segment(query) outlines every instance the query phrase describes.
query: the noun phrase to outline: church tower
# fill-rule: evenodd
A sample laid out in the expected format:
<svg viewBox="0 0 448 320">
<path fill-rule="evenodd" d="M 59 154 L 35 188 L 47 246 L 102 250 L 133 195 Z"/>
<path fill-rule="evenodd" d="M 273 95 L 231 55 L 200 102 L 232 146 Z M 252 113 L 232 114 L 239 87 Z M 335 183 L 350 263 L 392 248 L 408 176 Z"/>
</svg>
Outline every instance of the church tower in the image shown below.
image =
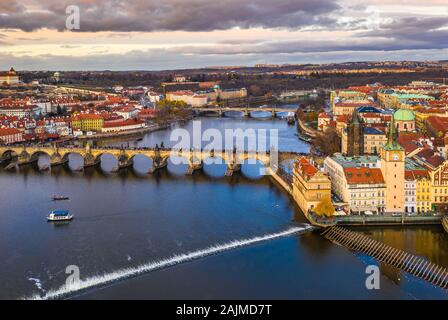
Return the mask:
<svg viewBox="0 0 448 320">
<path fill-rule="evenodd" d="M 404 195 L 405 173 L 405 152 L 402 146 L 397 141 L 397 130 L 392 116 L 392 120 L 390 124 L 387 143 L 381 149 L 381 170 L 386 184 L 385 207 L 386 212 L 404 212 Z"/>
<path fill-rule="evenodd" d="M 348 126 L 347 131 L 347 156 L 358 156 L 363 155 L 364 147 L 362 127 L 361 121 L 358 113 L 356 109 L 352 116 L 352 120 Z"/>
</svg>

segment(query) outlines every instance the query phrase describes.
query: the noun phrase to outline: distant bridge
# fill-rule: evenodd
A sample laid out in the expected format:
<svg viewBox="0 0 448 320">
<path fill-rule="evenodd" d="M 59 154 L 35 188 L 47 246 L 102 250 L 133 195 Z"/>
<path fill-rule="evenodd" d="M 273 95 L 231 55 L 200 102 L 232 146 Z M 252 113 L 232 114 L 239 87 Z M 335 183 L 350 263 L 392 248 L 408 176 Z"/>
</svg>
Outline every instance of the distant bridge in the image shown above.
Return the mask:
<svg viewBox="0 0 448 320">
<path fill-rule="evenodd" d="M 251 112 L 259 112 L 259 111 L 271 113 L 272 117 L 276 117 L 278 113 L 283 112 L 290 112 L 295 113 L 296 110 L 289 108 L 271 106 L 273 107 L 249 107 L 194 107 L 193 110 L 200 113 L 212 112 L 217 114 L 220 116 L 224 115 L 227 112 L 240 112 L 244 114 L 244 116 L 251 116 Z"/>
<path fill-rule="evenodd" d="M 303 154 L 292 152 L 258 152 L 230 150 L 190 150 L 159 148 L 115 148 L 111 147 L 97 148 L 93 148 L 88 145 L 84 148 L 80 147 L 58 147 L 57 145 L 49 146 L 0 146 L 0 160 L 11 160 L 10 166 L 19 166 L 33 163 L 38 161 L 40 155 L 46 155 L 49 157 L 51 166 L 56 166 L 68 163 L 70 154 L 77 154 L 83 158 L 83 166 L 78 170 L 100 164 L 102 155 L 107 154 L 114 156 L 118 162 L 117 170 L 119 170 L 133 165 L 134 156 L 142 155 L 147 157 L 152 160 L 152 167 L 149 173 L 152 173 L 167 166 L 169 158 L 173 156 L 183 158 L 188 165 L 188 169 L 187 174 L 192 174 L 193 172 L 202 168 L 204 161 L 211 158 L 221 158 L 227 166 L 226 176 L 230 176 L 235 172 L 241 170 L 241 165 L 247 160 L 252 159 L 262 163 L 267 168 L 288 159 L 294 159 Z"/>
</svg>

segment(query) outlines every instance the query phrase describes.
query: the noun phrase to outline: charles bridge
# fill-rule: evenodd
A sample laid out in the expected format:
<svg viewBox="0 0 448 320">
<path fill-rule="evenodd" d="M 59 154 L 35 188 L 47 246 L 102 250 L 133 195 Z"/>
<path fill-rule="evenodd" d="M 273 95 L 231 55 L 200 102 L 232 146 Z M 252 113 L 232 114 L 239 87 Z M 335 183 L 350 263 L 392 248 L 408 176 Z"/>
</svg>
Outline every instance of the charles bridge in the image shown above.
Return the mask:
<svg viewBox="0 0 448 320">
<path fill-rule="evenodd" d="M 191 174 L 195 171 L 201 169 L 204 163 L 208 159 L 215 159 L 220 158 L 227 165 L 226 176 L 230 176 L 235 172 L 240 170 L 242 164 L 246 161 L 251 159 L 260 162 L 267 169 L 278 168 L 277 164 L 285 160 L 294 159 L 303 154 L 292 152 L 279 152 L 269 151 L 265 152 L 229 150 L 194 150 L 162 148 L 134 148 L 112 147 L 92 147 L 87 144 L 86 147 L 66 146 L 59 146 L 55 144 L 50 146 L 31 145 L 5 146 L 0 146 L 0 160 L 4 161 L 6 160 L 10 161 L 10 166 L 19 166 L 34 163 L 38 161 L 40 155 L 45 155 L 49 157 L 50 161 L 50 166 L 56 166 L 68 163 L 70 154 L 76 154 L 82 157 L 83 161 L 83 165 L 80 169 L 98 165 L 100 164 L 102 155 L 108 154 L 114 156 L 118 162 L 117 170 L 132 166 L 133 162 L 135 156 L 140 155 L 145 156 L 152 160 L 152 166 L 150 174 L 168 165 L 168 159 L 173 156 L 183 158 L 188 165 L 187 174 Z"/>
</svg>

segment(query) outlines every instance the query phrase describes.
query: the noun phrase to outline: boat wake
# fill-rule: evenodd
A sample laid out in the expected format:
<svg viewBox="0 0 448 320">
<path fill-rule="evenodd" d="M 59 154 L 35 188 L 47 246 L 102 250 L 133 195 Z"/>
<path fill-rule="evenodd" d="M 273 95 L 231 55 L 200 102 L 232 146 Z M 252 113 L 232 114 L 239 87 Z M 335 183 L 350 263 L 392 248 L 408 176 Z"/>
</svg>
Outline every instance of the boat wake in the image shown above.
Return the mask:
<svg viewBox="0 0 448 320">
<path fill-rule="evenodd" d="M 157 270 L 163 269 L 172 266 L 209 256 L 230 250 L 263 242 L 304 232 L 313 230 L 315 228 L 309 224 L 301 227 L 294 227 L 281 232 L 256 237 L 242 240 L 236 240 L 228 243 L 212 246 L 208 248 L 183 254 L 176 255 L 166 259 L 148 263 L 135 267 L 125 268 L 109 273 L 88 278 L 84 280 L 80 280 L 74 284 L 66 285 L 54 290 L 49 290 L 43 295 L 35 295 L 24 299 L 27 300 L 43 300 L 64 298 L 81 291 L 109 284 L 116 281 L 121 280 Z"/>
</svg>

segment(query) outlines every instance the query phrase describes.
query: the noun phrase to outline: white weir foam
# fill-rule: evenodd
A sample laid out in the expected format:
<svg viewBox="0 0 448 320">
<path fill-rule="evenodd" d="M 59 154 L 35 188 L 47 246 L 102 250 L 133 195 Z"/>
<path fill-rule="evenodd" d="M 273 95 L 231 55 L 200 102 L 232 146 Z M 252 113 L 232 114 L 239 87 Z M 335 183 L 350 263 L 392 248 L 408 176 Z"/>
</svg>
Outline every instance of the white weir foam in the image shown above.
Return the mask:
<svg viewBox="0 0 448 320">
<path fill-rule="evenodd" d="M 57 289 L 48 291 L 43 295 L 35 295 L 24 299 L 27 300 L 43 300 L 63 298 L 77 292 L 111 283 L 117 281 L 153 271 L 163 269 L 172 266 L 219 253 L 237 248 L 251 245 L 295 234 L 301 233 L 305 231 L 315 229 L 310 224 L 302 227 L 294 227 L 281 232 L 256 237 L 242 240 L 236 240 L 228 243 L 212 246 L 205 249 L 183 254 L 176 255 L 169 258 L 144 264 L 136 267 L 126 268 L 102 275 L 94 276 L 70 285 L 64 285 Z"/>
</svg>

